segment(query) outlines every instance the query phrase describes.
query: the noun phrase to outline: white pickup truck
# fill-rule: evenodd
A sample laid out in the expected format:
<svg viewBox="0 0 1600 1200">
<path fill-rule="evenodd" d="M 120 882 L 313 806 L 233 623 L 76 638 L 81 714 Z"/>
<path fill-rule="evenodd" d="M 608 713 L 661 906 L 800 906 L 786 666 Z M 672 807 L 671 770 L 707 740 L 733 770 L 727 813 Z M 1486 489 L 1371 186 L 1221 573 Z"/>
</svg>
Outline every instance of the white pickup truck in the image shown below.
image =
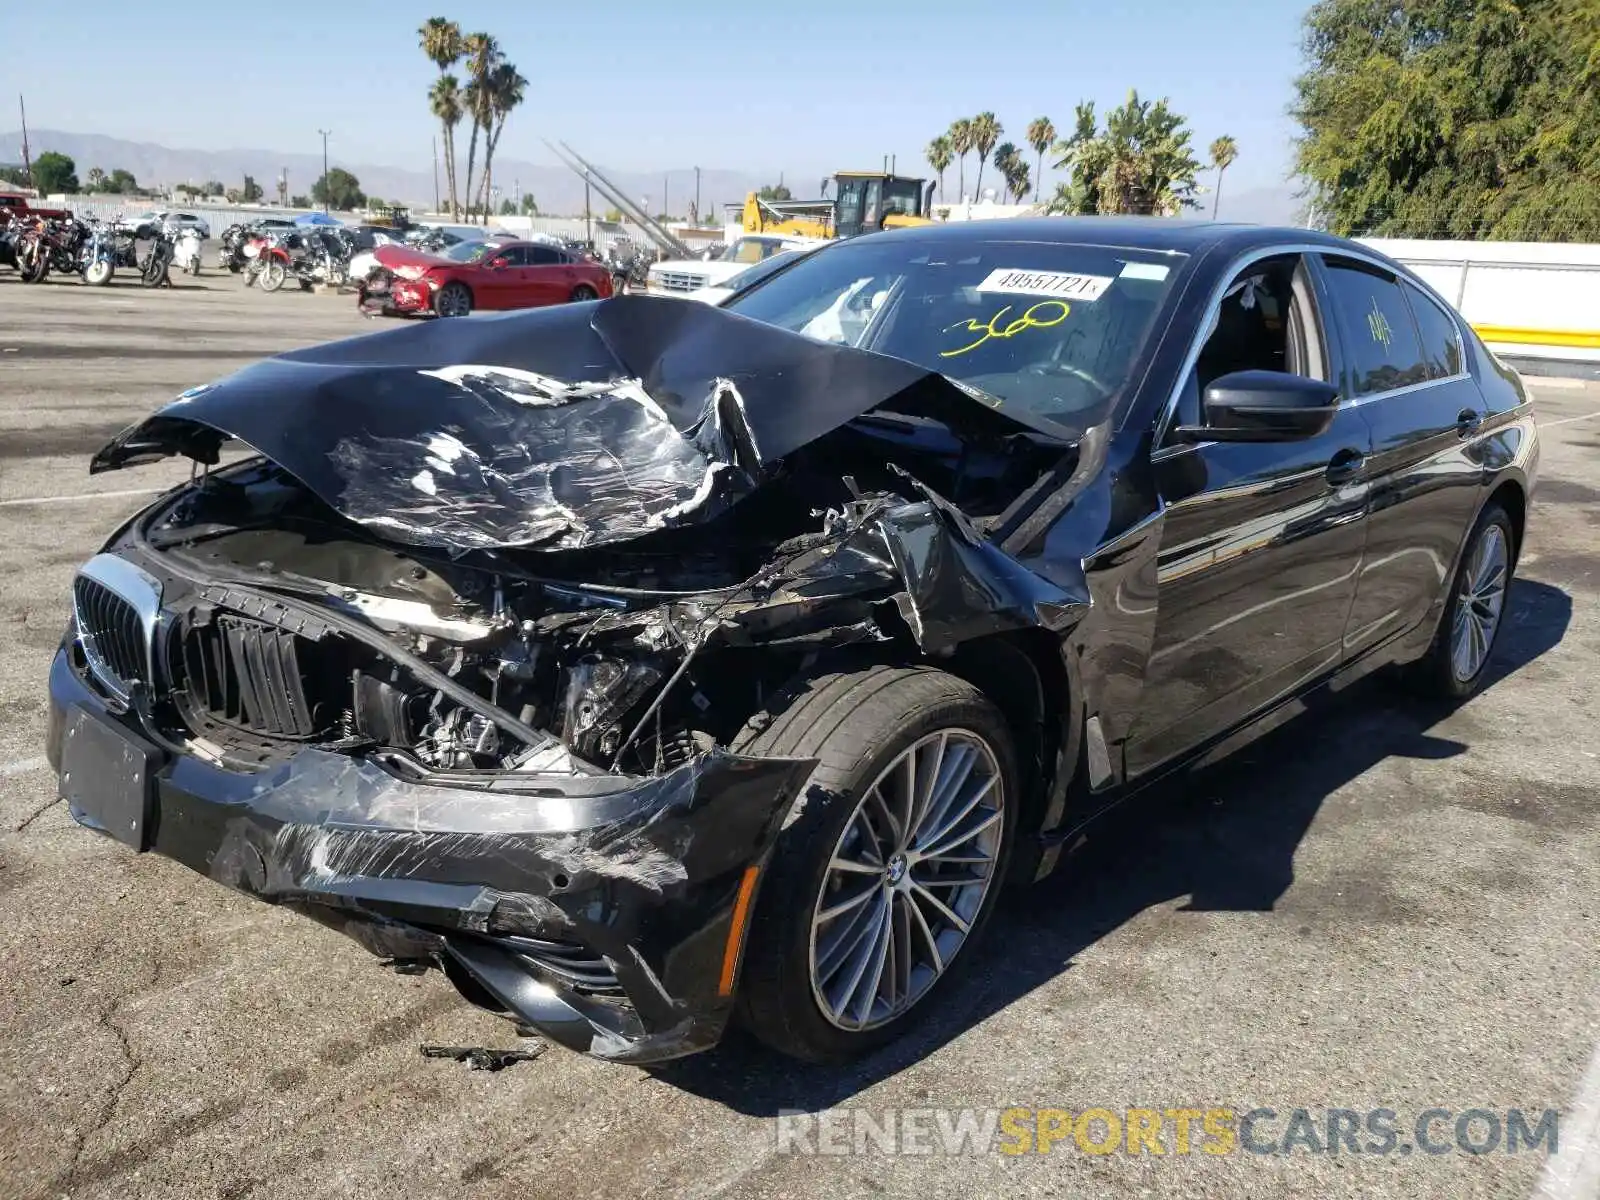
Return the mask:
<svg viewBox="0 0 1600 1200">
<path fill-rule="evenodd" d="M 826 243 L 820 239 L 751 234 L 738 237 L 715 258 L 664 261 L 652 265 L 648 271 L 646 289 L 650 295 L 687 296 L 704 288 L 719 287 L 748 268 L 784 251 L 815 248 Z"/>
</svg>

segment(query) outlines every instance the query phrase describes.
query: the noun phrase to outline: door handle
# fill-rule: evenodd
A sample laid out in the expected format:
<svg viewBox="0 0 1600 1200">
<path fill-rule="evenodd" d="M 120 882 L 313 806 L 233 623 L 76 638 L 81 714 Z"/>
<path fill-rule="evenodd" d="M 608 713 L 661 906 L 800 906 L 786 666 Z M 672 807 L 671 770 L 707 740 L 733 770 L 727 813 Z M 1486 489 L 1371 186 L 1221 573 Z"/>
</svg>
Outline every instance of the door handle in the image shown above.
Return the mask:
<svg viewBox="0 0 1600 1200">
<path fill-rule="evenodd" d="M 1332 457 L 1325 471 L 1325 476 L 1330 483 L 1339 484 L 1347 481 L 1358 475 L 1366 464 L 1366 455 L 1359 450 L 1352 448 L 1343 448 Z"/>
<path fill-rule="evenodd" d="M 1464 438 L 1470 436 L 1478 430 L 1482 423 L 1483 419 L 1481 415 L 1472 409 L 1463 409 L 1458 415 L 1456 425 L 1457 433 Z"/>
</svg>

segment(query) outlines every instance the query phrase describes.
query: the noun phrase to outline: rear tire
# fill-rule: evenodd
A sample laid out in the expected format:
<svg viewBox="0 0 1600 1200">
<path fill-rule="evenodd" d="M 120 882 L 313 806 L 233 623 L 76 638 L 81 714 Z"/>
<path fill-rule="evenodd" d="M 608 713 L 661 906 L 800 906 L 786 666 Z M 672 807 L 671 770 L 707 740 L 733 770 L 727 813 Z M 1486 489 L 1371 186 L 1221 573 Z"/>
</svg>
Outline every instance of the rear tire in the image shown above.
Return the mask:
<svg viewBox="0 0 1600 1200">
<path fill-rule="evenodd" d="M 473 308 L 473 299 L 470 291 L 463 283 L 450 283 L 440 290 L 434 298 L 434 312 L 439 317 L 464 317 L 470 315 Z"/>
<path fill-rule="evenodd" d="M 813 758 L 820 760 L 765 872 L 747 939 L 739 1006 L 740 1021 L 760 1039 L 785 1054 L 811 1062 L 838 1062 L 864 1055 L 894 1039 L 937 1010 L 939 998 L 962 973 L 996 903 L 1015 840 L 1020 793 L 1014 745 L 1003 715 L 980 691 L 961 679 L 931 668 L 878 666 L 808 679 L 782 693 L 734 740 L 737 751 L 754 755 Z M 947 781 L 951 791 L 909 792 L 921 798 L 905 834 L 907 759 L 912 779 Z M 961 864 L 950 863 L 952 837 Z"/>
<path fill-rule="evenodd" d="M 573 290 L 570 298 L 572 302 L 588 302 L 598 299 L 598 292 L 593 288 L 587 285 L 580 285 Z"/>
<path fill-rule="evenodd" d="M 1451 701 L 1463 701 L 1482 687 L 1504 619 L 1505 605 L 1515 570 L 1517 539 L 1510 517 L 1498 503 L 1492 503 L 1484 507 L 1463 550 L 1433 642 L 1425 656 L 1405 668 L 1409 685 L 1423 695 Z"/>
</svg>

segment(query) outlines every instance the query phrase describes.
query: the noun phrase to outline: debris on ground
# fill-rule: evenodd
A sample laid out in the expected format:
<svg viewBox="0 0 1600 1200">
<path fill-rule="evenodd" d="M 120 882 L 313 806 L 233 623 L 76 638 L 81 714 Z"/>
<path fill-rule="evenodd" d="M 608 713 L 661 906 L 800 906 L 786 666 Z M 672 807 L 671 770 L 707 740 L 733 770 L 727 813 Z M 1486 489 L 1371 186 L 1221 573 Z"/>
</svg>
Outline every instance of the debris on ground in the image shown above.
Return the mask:
<svg viewBox="0 0 1600 1200">
<path fill-rule="evenodd" d="M 432 1058 L 446 1058 L 465 1063 L 473 1070 L 498 1071 L 517 1063 L 537 1060 L 549 1047 L 541 1043 L 529 1048 L 506 1049 L 482 1047 L 456 1047 L 431 1044 L 422 1044 L 419 1048 L 422 1056 Z"/>
</svg>

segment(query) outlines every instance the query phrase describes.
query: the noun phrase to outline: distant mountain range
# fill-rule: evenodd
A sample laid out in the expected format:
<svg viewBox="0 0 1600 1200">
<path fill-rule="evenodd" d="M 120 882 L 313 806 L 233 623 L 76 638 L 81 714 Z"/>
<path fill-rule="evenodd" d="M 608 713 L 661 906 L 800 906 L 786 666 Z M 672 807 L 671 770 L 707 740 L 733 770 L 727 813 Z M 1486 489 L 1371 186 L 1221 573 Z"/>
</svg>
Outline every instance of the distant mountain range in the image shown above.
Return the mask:
<svg viewBox="0 0 1600 1200">
<path fill-rule="evenodd" d="M 29 138 L 32 154 L 53 150 L 73 157 L 80 180 L 96 165 L 106 172 L 126 168 L 145 188 L 216 180 L 233 189 L 249 174 L 272 196 L 281 172 L 287 171 L 290 195 L 306 194 L 323 169 L 321 155 L 256 149 L 190 150 L 88 134 L 31 129 Z M 584 208 L 584 182 L 566 167 L 536 164 L 524 160 L 496 159 L 494 181 L 503 198 L 532 193 L 543 213 L 554 215 L 581 214 Z M 365 193 L 421 209 L 433 207 L 433 173 L 385 165 L 352 163 L 335 156 L 329 162 L 356 175 Z M 603 161 L 590 160 L 636 203 L 648 196 L 651 213 L 662 211 L 663 185 L 671 213 L 684 216 L 697 184 L 693 167 L 652 174 L 608 168 Z M 1225 191 L 1220 215 L 1224 220 L 1272 224 L 1296 224 L 1301 206 L 1288 185 Z M 699 192 L 703 211 L 737 200 L 775 180 L 737 171 L 708 169 L 700 171 Z M 0 134 L 0 163 L 20 157 L 21 131 Z M 1202 209 L 1189 215 L 1195 218 L 1210 217 L 1210 196 L 1203 195 Z M 593 209 L 603 212 L 611 205 L 597 193 L 592 198 Z M 794 186 L 797 197 L 807 195 L 811 186 Z M 464 165 L 465 146 L 458 150 Z"/>
<path fill-rule="evenodd" d="M 215 180 L 230 188 L 240 187 L 247 173 L 273 196 L 280 173 L 287 171 L 290 194 L 305 194 L 322 172 L 321 155 L 256 149 L 191 150 L 101 136 L 43 129 L 28 131 L 31 154 L 54 150 L 72 157 L 81 181 L 94 166 L 108 173 L 117 168 L 129 170 L 143 187 L 165 187 L 182 183 L 198 185 Z M 535 197 L 542 213 L 561 215 L 584 211 L 584 182 L 567 168 L 496 157 L 493 182 L 505 199 L 517 190 Z M 434 193 L 433 173 L 385 165 L 351 162 L 334 155 L 329 163 L 354 173 L 366 194 L 420 208 L 432 208 Z M 667 202 L 674 215 L 683 215 L 695 193 L 696 179 L 693 167 L 652 174 L 610 169 L 602 161 L 589 159 L 636 203 L 648 197 L 652 212 L 661 212 L 664 182 Z M 701 209 L 743 199 L 748 192 L 775 181 L 736 171 L 705 169 L 700 172 Z M 19 160 L 22 135 L 20 130 L 0 134 L 0 163 Z M 611 206 L 597 192 L 590 203 L 600 212 Z M 464 173 L 465 145 L 460 145 L 458 173 Z"/>
</svg>

